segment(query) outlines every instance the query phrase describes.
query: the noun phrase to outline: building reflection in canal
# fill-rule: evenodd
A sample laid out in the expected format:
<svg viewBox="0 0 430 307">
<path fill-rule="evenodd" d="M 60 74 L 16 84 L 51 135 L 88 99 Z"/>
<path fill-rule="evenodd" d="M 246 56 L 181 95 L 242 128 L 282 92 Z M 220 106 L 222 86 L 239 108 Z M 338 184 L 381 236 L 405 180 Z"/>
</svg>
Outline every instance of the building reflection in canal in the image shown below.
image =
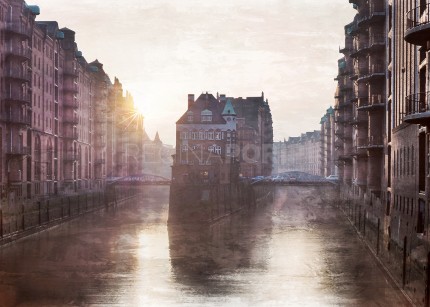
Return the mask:
<svg viewBox="0 0 430 307">
<path fill-rule="evenodd" d="M 211 225 L 201 224 L 176 224 L 168 225 L 170 260 L 175 281 L 192 288 L 197 293 L 203 293 L 220 296 L 229 295 L 243 291 L 231 275 L 252 268 L 257 268 L 264 271 L 267 264 L 266 259 L 262 259 L 254 254 L 254 248 L 258 245 L 260 249 L 268 250 L 268 239 L 270 238 L 271 226 L 270 216 L 263 214 L 259 215 L 248 212 L 241 212 Z"/>
<path fill-rule="evenodd" d="M 344 218 L 326 202 L 321 200 L 318 191 L 294 189 L 278 193 L 273 204 L 261 207 L 252 212 L 243 211 L 210 225 L 195 225 L 191 224 L 167 225 L 168 203 L 168 188 L 146 188 L 142 197 L 116 209 L 87 215 L 50 230 L 16 242 L 0 249 L 0 306 L 175 306 L 316 306 L 363 306 L 374 305 L 389 306 L 404 305 L 398 291 L 391 286 L 349 227 Z"/>
</svg>

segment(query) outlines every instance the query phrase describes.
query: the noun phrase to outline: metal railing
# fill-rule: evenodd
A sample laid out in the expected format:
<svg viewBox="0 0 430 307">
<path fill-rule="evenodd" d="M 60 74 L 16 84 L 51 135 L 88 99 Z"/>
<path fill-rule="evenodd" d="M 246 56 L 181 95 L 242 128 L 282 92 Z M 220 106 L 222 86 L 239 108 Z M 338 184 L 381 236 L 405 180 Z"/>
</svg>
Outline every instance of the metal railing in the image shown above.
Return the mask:
<svg viewBox="0 0 430 307">
<path fill-rule="evenodd" d="M 429 102 L 429 98 L 430 92 L 420 92 L 407 96 L 406 99 L 406 105 L 405 114 L 406 116 L 420 113 L 429 112 L 430 110 L 428 102 Z"/>
<path fill-rule="evenodd" d="M 406 13 L 406 26 L 408 30 L 417 27 L 424 25 L 429 24 L 430 20 L 430 3 L 425 4 L 427 5 L 422 6 L 418 6 L 415 8 Z"/>
<path fill-rule="evenodd" d="M 26 125 L 31 125 L 31 117 L 29 116 L 25 116 L 24 114 L 16 113 L 4 113 L 2 114 L 1 115 L 1 119 L 6 122 L 11 123 L 21 124 Z"/>
<path fill-rule="evenodd" d="M 19 22 L 7 22 L 5 26 L 5 29 L 6 31 L 22 35 L 30 37 L 31 35 L 31 29 L 25 25 L 24 25 Z"/>
<path fill-rule="evenodd" d="M 6 48 L 6 54 L 9 55 L 19 56 L 27 59 L 31 59 L 31 49 L 22 47 L 20 45 L 19 47 L 15 46 L 10 46 Z"/>
<path fill-rule="evenodd" d="M 31 148 L 20 145 L 17 145 L 13 146 L 7 146 L 6 151 L 7 154 L 12 155 L 30 155 L 30 149 Z"/>
<path fill-rule="evenodd" d="M 14 93 L 10 93 L 10 92 L 5 94 L 5 99 L 13 101 L 21 102 L 29 104 L 31 103 L 31 96 L 28 94 L 20 93 L 18 92 Z"/>
</svg>

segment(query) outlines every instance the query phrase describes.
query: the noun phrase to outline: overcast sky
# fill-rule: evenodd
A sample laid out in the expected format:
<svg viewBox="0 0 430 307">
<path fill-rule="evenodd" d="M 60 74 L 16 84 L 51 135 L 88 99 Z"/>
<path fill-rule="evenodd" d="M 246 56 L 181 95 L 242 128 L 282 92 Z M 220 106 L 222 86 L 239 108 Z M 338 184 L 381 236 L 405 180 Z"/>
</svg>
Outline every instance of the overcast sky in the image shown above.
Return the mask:
<svg viewBox="0 0 430 307">
<path fill-rule="evenodd" d="M 162 142 L 175 145 L 175 122 L 187 108 L 187 94 L 193 93 L 197 96 L 203 92 L 218 93 L 236 97 L 260 96 L 262 91 L 269 100 L 274 122 L 274 135 L 275 141 L 319 128 L 319 122 L 326 109 L 333 104 L 338 60 L 341 56 L 337 50 L 344 44 L 344 25 L 352 21 L 355 12 L 348 0 L 123 0 L 38 0 L 37 3 L 26 1 L 40 6 L 41 14 L 36 20 L 57 20 L 61 27 L 67 27 L 75 31 L 78 46 L 88 61 L 99 60 L 111 78 L 118 77 L 126 90 L 131 92 L 144 115 L 146 130 L 151 138 L 159 131 Z"/>
</svg>

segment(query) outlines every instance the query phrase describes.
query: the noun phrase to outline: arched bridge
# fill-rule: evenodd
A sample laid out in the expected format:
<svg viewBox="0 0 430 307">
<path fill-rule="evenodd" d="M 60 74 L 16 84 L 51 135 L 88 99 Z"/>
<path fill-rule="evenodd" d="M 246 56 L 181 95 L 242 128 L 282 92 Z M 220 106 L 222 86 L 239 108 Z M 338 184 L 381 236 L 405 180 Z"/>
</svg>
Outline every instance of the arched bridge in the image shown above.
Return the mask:
<svg viewBox="0 0 430 307">
<path fill-rule="evenodd" d="M 142 173 L 144 174 L 126 176 L 124 177 L 110 177 L 107 179 L 107 183 L 110 184 L 117 184 L 122 185 L 120 184 L 129 185 L 169 185 L 171 184 L 171 180 L 165 177 L 157 175 Z"/>
<path fill-rule="evenodd" d="M 266 177 L 260 176 L 249 179 L 252 185 L 271 185 L 275 186 L 290 185 L 312 185 L 316 186 L 321 185 L 336 185 L 339 180 L 327 179 L 323 177 L 303 172 L 297 171 L 289 171 L 285 172 Z"/>
</svg>

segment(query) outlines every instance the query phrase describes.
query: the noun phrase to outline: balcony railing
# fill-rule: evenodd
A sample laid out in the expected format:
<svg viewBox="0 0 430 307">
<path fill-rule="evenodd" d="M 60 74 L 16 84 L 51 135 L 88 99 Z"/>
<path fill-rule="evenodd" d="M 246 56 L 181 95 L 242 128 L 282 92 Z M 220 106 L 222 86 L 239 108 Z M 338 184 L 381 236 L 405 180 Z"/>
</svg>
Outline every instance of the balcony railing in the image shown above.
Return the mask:
<svg viewBox="0 0 430 307">
<path fill-rule="evenodd" d="M 355 73 L 358 75 L 364 75 L 368 74 L 369 70 L 369 69 L 368 65 L 358 65 L 354 67 Z"/>
<path fill-rule="evenodd" d="M 5 49 L 7 50 L 5 52 L 7 56 L 13 56 L 25 59 L 31 59 L 31 49 L 22 47 L 10 46 L 9 47 Z"/>
<path fill-rule="evenodd" d="M 430 115 L 429 98 L 430 92 L 422 92 L 413 94 L 406 97 L 406 107 L 404 121 L 408 123 L 417 124 L 426 124 L 430 122 Z"/>
<path fill-rule="evenodd" d="M 27 81 L 27 82 L 31 80 L 31 74 L 27 71 L 22 69 L 16 68 L 12 69 L 12 68 L 10 69 L 6 69 L 5 74 L 6 77 L 9 78 L 16 79 L 20 80 Z"/>
<path fill-rule="evenodd" d="M 375 34 L 371 35 L 369 40 L 370 44 L 370 46 L 379 45 L 384 45 L 385 43 L 385 35 L 381 34 Z"/>
<path fill-rule="evenodd" d="M 379 5 L 375 3 L 371 3 L 373 4 L 370 4 L 369 10 L 363 14 L 364 16 L 360 19 L 358 20 L 358 24 L 362 27 L 373 23 L 380 22 L 384 21 L 385 15 L 386 15 L 385 10 L 383 5 Z"/>
<path fill-rule="evenodd" d="M 15 102 L 29 104 L 31 103 L 31 96 L 28 94 L 27 94 L 16 92 L 10 93 L 10 92 L 5 94 L 5 99 L 11 102 Z"/>
<path fill-rule="evenodd" d="M 359 143 L 357 143 L 357 148 L 360 149 L 369 149 L 367 150 L 374 149 L 381 149 L 384 147 L 383 138 L 380 136 L 368 136 L 370 137 L 366 138 Z"/>
<path fill-rule="evenodd" d="M 31 29 L 25 25 L 22 24 L 17 22 L 7 22 L 5 26 L 5 29 L 7 32 L 23 36 L 30 37 L 31 37 Z"/>
<path fill-rule="evenodd" d="M 359 107 L 358 105 L 357 110 L 362 111 L 371 111 L 377 109 L 381 109 L 381 110 L 385 108 L 385 99 L 380 94 L 370 95 L 370 100 L 368 99 L 361 101 L 360 102 Z"/>
<path fill-rule="evenodd" d="M 20 145 L 16 145 L 14 146 L 7 146 L 6 153 L 9 155 L 30 155 L 30 149 L 29 147 L 25 147 Z"/>
<path fill-rule="evenodd" d="M 428 3 L 423 6 L 419 6 L 413 9 L 406 14 L 406 28 L 404 39 L 408 42 L 416 45 L 425 46 L 430 39 L 430 3 Z"/>
<path fill-rule="evenodd" d="M 4 113 L 2 114 L 1 115 L 1 119 L 5 122 L 15 124 L 25 125 L 27 126 L 31 125 L 31 117 L 29 116 L 25 116 L 24 114 L 16 113 Z"/>
<path fill-rule="evenodd" d="M 378 79 L 384 80 L 383 79 L 385 76 L 385 66 L 381 64 L 373 64 L 369 66 L 369 69 L 368 74 L 364 75 L 359 77 L 357 81 L 362 82 L 372 81 Z"/>
</svg>

